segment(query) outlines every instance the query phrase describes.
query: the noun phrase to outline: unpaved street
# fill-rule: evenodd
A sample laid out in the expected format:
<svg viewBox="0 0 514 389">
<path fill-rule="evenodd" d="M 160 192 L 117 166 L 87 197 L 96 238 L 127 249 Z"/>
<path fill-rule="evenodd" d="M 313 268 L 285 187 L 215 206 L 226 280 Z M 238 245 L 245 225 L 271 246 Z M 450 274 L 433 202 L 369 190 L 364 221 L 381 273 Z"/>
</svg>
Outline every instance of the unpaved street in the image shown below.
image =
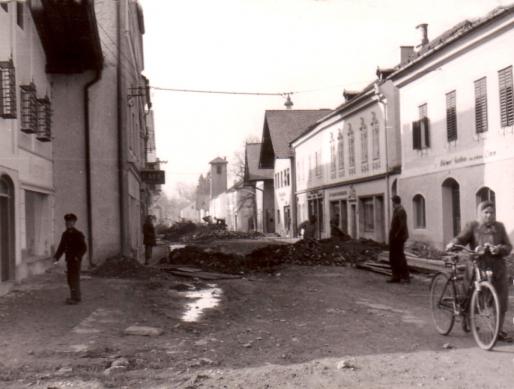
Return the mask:
<svg viewBox="0 0 514 389">
<path fill-rule="evenodd" d="M 514 381 L 514 345 L 500 345 L 492 352 L 479 351 L 470 335 L 464 334 L 458 323 L 449 337 L 438 336 L 433 328 L 428 307 L 428 282 L 418 277 L 409 285 L 388 285 L 382 276 L 348 267 L 311 267 L 287 266 L 272 274 L 255 274 L 246 278 L 205 282 L 163 274 L 141 280 L 98 278 L 85 276 L 83 280 L 84 302 L 76 307 L 62 304 L 67 293 L 61 268 L 20 285 L 14 292 L 0 299 L 0 388 L 11 388 L 268 388 L 511 388 Z M 163 335 L 152 337 L 124 335 L 122 330 L 135 324 L 162 328 Z M 187 292 L 204 290 L 212 298 L 199 301 L 187 296 Z M 201 312 L 197 321 L 192 313 L 184 317 L 190 303 L 194 312 L 203 305 L 218 304 Z M 125 360 L 121 369 L 107 370 L 114 361 Z M 512 330 L 512 311 L 508 316 L 508 330 Z"/>
</svg>

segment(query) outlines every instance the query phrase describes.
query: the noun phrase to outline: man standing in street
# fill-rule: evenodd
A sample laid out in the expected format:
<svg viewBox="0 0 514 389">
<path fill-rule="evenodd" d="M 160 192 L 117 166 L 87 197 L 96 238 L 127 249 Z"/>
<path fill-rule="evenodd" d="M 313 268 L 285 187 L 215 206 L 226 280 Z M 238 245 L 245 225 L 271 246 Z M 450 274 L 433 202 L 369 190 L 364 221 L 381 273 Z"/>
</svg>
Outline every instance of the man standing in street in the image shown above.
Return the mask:
<svg viewBox="0 0 514 389">
<path fill-rule="evenodd" d="M 87 250 L 85 239 L 83 233 L 75 228 L 75 225 L 77 221 L 77 216 L 71 213 L 64 216 L 66 230 L 62 235 L 60 243 L 54 257 L 56 264 L 64 252 L 67 269 L 67 280 L 70 291 L 70 298 L 66 299 L 66 304 L 74 305 L 79 303 L 81 301 L 80 278 L 81 263 L 82 257 Z"/>
<path fill-rule="evenodd" d="M 145 265 L 149 265 L 152 255 L 153 248 L 156 244 L 156 237 L 155 228 L 153 224 L 153 215 L 148 215 L 145 222 L 143 226 L 143 243 L 145 247 Z"/>
<path fill-rule="evenodd" d="M 403 281 L 409 283 L 410 281 L 410 276 L 404 251 L 405 242 L 408 238 L 407 215 L 401 203 L 401 198 L 395 194 L 392 198 L 393 208 L 393 213 L 389 235 L 389 259 L 392 272 L 392 277 L 386 282 L 393 283 L 398 283 Z"/>
</svg>

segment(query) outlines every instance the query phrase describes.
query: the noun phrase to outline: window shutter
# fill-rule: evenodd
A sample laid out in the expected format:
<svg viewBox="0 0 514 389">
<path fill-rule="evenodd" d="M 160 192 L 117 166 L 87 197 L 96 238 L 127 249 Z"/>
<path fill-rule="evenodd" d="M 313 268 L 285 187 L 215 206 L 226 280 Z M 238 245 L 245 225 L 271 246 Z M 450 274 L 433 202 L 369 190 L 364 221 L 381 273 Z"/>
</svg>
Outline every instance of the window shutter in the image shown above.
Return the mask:
<svg viewBox="0 0 514 389">
<path fill-rule="evenodd" d="M 420 123 L 419 121 L 415 121 L 413 122 L 412 123 L 413 145 L 413 149 L 417 150 L 421 149 L 421 142 Z"/>
<path fill-rule="evenodd" d="M 425 140 L 425 144 L 424 146 L 428 148 L 430 147 L 430 137 L 429 124 L 429 120 L 427 117 L 423 117 L 425 118 L 421 119 L 424 132 Z"/>
<path fill-rule="evenodd" d="M 446 111 L 447 133 L 447 138 L 448 142 L 453 141 L 457 139 L 457 128 L 456 105 L 456 92 L 454 91 L 446 94 Z"/>
<path fill-rule="evenodd" d="M 16 118 L 16 92 L 15 69 L 12 60 L 0 62 L 0 117 L 7 118 Z"/>
<path fill-rule="evenodd" d="M 507 68 L 499 71 L 499 88 L 500 106 L 501 126 L 505 127 L 514 125 L 514 112 L 513 91 L 513 87 L 512 66 Z"/>
<path fill-rule="evenodd" d="M 488 131 L 487 105 L 486 82 L 486 77 L 482 78 L 482 79 L 475 81 L 475 119 L 476 133 L 482 133 Z"/>
</svg>

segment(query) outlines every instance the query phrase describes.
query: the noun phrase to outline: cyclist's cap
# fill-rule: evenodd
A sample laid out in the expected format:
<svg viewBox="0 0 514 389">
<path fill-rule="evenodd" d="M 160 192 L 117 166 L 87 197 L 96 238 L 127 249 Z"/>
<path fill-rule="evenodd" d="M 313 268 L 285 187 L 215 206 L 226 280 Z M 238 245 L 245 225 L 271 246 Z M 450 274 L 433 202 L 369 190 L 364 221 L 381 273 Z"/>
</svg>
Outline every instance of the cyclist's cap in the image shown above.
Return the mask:
<svg viewBox="0 0 514 389">
<path fill-rule="evenodd" d="M 484 201 L 480 203 L 478 207 L 479 211 L 482 211 L 487 208 L 492 207 L 494 210 L 495 208 L 495 206 L 493 202 L 488 200 L 489 201 Z"/>
</svg>

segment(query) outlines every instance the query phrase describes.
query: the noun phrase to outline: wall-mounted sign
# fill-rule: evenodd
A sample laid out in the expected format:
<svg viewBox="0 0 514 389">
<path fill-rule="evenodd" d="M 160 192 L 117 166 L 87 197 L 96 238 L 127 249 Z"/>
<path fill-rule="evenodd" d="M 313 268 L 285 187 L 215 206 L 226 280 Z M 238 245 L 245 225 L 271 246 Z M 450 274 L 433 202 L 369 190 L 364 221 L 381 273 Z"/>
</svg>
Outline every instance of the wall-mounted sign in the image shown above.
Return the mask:
<svg viewBox="0 0 514 389">
<path fill-rule="evenodd" d="M 165 184 L 165 172 L 162 170 L 142 170 L 141 173 L 142 180 L 147 184 L 152 185 L 161 185 Z"/>
</svg>

